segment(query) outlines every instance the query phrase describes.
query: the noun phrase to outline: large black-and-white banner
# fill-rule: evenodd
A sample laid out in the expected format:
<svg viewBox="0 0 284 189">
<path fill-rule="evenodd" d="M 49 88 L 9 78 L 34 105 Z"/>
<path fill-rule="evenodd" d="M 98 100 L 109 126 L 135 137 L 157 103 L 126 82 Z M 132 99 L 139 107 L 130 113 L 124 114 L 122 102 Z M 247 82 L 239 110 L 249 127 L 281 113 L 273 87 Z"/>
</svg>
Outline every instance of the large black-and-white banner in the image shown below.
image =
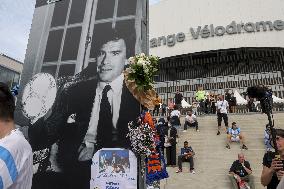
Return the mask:
<svg viewBox="0 0 284 189">
<path fill-rule="evenodd" d="M 140 109 L 139 102 L 134 98 L 125 85 L 123 71 L 127 66 L 129 57 L 146 50 L 146 38 L 145 12 L 146 0 L 63 0 L 55 1 L 37 0 L 20 86 L 21 90 L 17 104 L 16 123 L 21 126 L 34 151 L 34 168 L 33 189 L 85 189 L 90 188 L 91 168 L 92 157 L 99 150 L 103 148 L 130 148 L 130 143 L 126 136 L 128 130 L 127 123 L 138 116 Z"/>
</svg>

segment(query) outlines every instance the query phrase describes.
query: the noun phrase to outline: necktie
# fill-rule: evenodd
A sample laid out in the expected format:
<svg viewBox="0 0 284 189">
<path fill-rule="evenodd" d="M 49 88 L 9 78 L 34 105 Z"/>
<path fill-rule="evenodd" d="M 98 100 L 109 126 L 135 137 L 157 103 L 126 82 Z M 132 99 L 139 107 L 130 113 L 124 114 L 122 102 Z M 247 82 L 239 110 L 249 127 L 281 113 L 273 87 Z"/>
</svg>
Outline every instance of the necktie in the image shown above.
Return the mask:
<svg viewBox="0 0 284 189">
<path fill-rule="evenodd" d="M 99 118 L 97 132 L 97 144 L 98 148 L 107 147 L 111 147 L 114 145 L 112 139 L 113 136 L 112 135 L 114 129 L 112 120 L 113 114 L 112 116 L 111 106 L 108 99 L 107 94 L 111 87 L 110 85 L 106 85 L 103 90 L 102 92 L 102 96 L 100 106 Z"/>
<path fill-rule="evenodd" d="M 102 93 L 102 97 L 100 105 L 100 109 L 98 126 L 97 131 L 97 143 L 95 147 L 93 143 L 86 141 L 79 148 L 79 155 L 78 160 L 80 161 L 84 161 L 92 159 L 93 155 L 95 152 L 97 150 L 104 147 L 110 147 L 112 140 L 111 141 L 112 136 L 112 132 L 116 129 L 113 128 L 111 106 L 108 100 L 107 94 L 111 87 L 110 85 L 106 85 Z"/>
</svg>

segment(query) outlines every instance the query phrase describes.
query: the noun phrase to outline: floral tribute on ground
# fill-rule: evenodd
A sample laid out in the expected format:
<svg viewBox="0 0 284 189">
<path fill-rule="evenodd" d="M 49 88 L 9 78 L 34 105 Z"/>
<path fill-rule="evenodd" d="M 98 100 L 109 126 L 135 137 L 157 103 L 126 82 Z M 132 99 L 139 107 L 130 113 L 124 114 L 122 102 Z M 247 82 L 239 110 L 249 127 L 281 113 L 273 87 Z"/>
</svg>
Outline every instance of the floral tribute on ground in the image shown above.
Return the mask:
<svg viewBox="0 0 284 189">
<path fill-rule="evenodd" d="M 166 178 L 168 178 L 168 174 L 166 170 L 165 161 L 163 156 L 161 152 L 160 139 L 156 131 L 155 125 L 152 120 L 152 117 L 148 110 L 154 108 L 154 101 L 156 98 L 156 93 L 153 89 L 153 76 L 157 73 L 158 69 L 158 64 L 159 58 L 154 56 L 147 56 L 143 53 L 135 56 L 128 59 L 129 63 L 129 67 L 125 70 L 124 74 L 126 79 L 126 85 L 135 98 L 142 104 L 143 110 L 136 121 L 134 123 L 133 121 L 128 123 L 129 132 L 127 136 L 131 142 L 132 151 L 138 156 L 145 160 L 145 167 L 146 183 L 151 184 L 156 181 Z"/>
</svg>

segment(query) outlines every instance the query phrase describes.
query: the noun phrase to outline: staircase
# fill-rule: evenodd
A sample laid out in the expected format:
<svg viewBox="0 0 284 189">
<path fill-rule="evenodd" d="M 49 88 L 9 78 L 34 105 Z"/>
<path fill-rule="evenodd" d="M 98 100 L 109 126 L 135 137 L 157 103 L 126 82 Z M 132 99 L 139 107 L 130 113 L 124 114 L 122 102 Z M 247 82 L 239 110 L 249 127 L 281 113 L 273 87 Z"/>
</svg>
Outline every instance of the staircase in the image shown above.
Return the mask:
<svg viewBox="0 0 284 189">
<path fill-rule="evenodd" d="M 265 152 L 263 140 L 265 124 L 268 123 L 266 114 L 229 114 L 229 125 L 234 121 L 240 126 L 241 130 L 244 134 L 248 150 L 240 150 L 240 144 L 235 142 L 231 144 L 231 149 L 225 148 L 226 142 L 226 136 L 223 124 L 221 135 L 217 136 L 216 134 L 217 128 L 217 120 L 215 115 L 209 116 L 199 116 L 198 119 L 200 132 L 196 132 L 194 128 L 190 128 L 185 132 L 180 131 L 179 143 L 177 145 L 177 155 L 180 155 L 180 148 L 183 147 L 183 142 L 187 140 L 194 150 L 196 154 L 194 158 L 195 168 L 196 174 L 189 174 L 189 163 L 183 163 L 183 172 L 178 174 L 174 172 L 178 169 L 176 168 L 168 167 L 167 170 L 170 177 L 161 181 L 160 186 L 161 189 L 175 189 L 182 188 L 205 189 L 228 189 L 232 187 L 227 176 L 230 166 L 237 158 L 238 153 L 243 152 L 246 160 L 250 162 L 254 177 L 255 189 L 264 189 L 260 182 L 260 178 L 262 169 L 262 159 Z M 276 128 L 284 128 L 284 113 L 278 113 L 274 115 L 275 125 Z M 181 118 L 181 123 L 184 123 L 184 118 Z"/>
</svg>

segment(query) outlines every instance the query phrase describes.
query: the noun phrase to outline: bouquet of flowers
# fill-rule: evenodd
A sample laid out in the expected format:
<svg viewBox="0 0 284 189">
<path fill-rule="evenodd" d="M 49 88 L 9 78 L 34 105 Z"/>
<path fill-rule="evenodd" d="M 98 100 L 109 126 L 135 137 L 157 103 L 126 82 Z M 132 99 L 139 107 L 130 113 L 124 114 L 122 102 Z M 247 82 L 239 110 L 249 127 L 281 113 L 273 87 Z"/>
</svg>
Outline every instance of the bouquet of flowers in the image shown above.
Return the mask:
<svg viewBox="0 0 284 189">
<path fill-rule="evenodd" d="M 153 89 L 153 76 L 157 73 L 158 69 L 158 64 L 159 58 L 155 56 L 147 56 L 143 53 L 140 54 L 135 56 L 128 59 L 129 63 L 129 68 L 126 69 L 124 73 L 126 80 L 126 85 L 135 98 L 143 105 L 150 109 L 154 109 L 154 101 L 156 98 L 156 93 Z"/>
<path fill-rule="evenodd" d="M 151 56 L 147 56 L 143 53 L 140 54 L 129 58 L 128 60 L 130 64 L 129 70 L 129 77 L 127 77 L 131 80 L 134 80 L 138 88 L 142 90 L 149 90 L 153 88 L 153 76 L 157 73 L 158 69 L 157 70 L 159 58 L 155 56 L 149 55 Z"/>
</svg>

